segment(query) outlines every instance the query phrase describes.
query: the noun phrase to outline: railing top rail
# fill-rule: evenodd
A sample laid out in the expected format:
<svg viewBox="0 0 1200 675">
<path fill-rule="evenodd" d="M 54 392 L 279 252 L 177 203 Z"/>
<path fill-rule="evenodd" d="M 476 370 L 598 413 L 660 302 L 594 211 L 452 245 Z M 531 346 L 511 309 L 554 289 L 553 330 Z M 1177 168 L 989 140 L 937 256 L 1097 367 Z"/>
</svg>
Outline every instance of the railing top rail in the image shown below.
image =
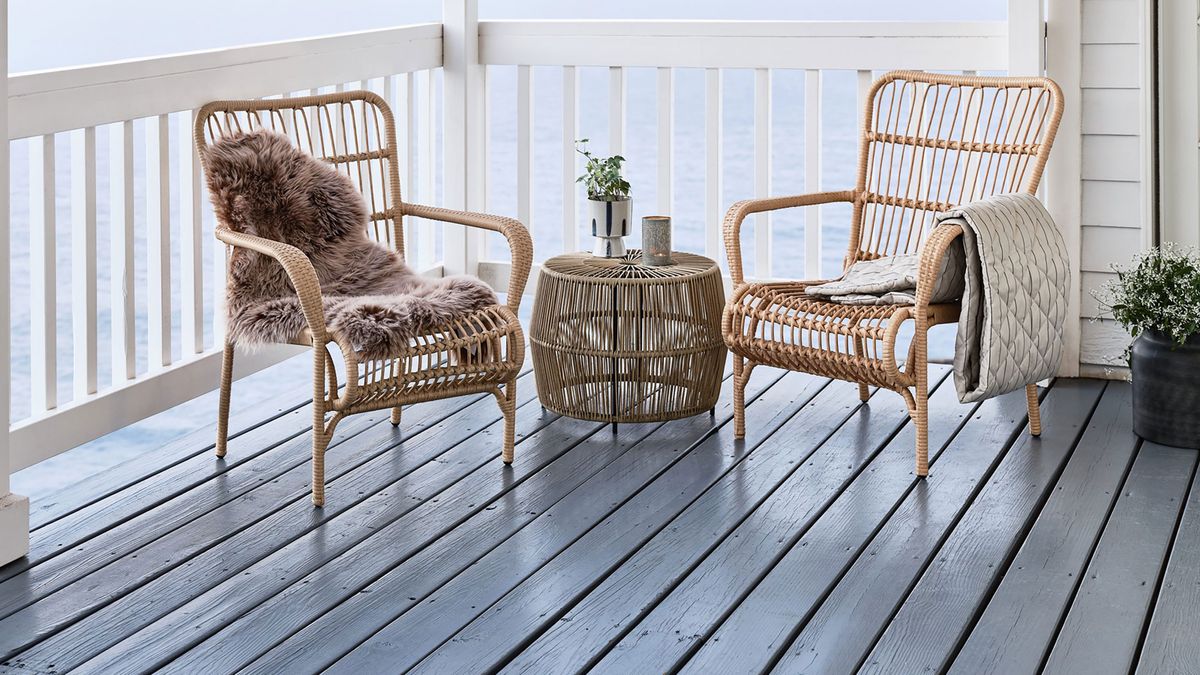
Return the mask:
<svg viewBox="0 0 1200 675">
<path fill-rule="evenodd" d="M 212 99 L 261 97 L 330 84 L 440 67 L 442 24 L 431 23 L 268 43 L 10 75 L 9 80 L 10 140 L 194 108 Z"/>
<path fill-rule="evenodd" d="M 1008 64 L 1007 25 L 1001 21 L 990 22 L 728 21 L 486 21 L 480 22 L 480 62 L 491 65 L 534 65 L 719 68 L 843 69 L 854 70 L 873 69 L 886 62 L 890 68 L 944 70 L 1005 70 Z"/>
</svg>

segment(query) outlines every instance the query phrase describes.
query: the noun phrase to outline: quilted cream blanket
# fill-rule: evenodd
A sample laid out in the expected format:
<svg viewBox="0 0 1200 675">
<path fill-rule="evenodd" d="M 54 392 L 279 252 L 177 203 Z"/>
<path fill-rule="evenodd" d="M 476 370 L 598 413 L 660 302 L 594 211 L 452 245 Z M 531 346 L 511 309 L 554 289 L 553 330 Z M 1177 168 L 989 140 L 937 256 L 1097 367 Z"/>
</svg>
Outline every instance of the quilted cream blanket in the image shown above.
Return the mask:
<svg viewBox="0 0 1200 675">
<path fill-rule="evenodd" d="M 960 297 L 962 306 L 956 340 L 953 377 L 961 402 L 973 402 L 1008 392 L 1056 375 L 1061 358 L 1070 284 L 1069 258 L 1061 233 L 1038 199 L 1028 194 L 1005 194 L 970 203 L 936 215 L 937 225 L 958 224 L 965 231 L 943 262 L 932 302 L 944 302 Z M 908 255 L 856 263 L 837 281 L 809 287 L 807 293 L 845 304 L 914 304 L 918 256 Z"/>
</svg>

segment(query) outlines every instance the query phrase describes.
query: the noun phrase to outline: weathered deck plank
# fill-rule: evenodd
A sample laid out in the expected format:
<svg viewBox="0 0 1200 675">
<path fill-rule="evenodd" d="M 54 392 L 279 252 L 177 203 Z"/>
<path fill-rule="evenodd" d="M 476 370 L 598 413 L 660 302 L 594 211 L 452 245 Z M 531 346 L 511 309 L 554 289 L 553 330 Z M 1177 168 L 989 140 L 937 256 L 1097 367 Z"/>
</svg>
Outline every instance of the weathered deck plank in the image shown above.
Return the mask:
<svg viewBox="0 0 1200 675">
<path fill-rule="evenodd" d="M 1200 470 L 1193 481 L 1156 603 L 1137 667 L 1137 673 L 1163 675 L 1200 670 L 1200 560 Z"/>
<path fill-rule="evenodd" d="M 1006 674 L 1036 672 L 1043 662 L 1127 474 L 1140 442 L 1131 431 L 1128 415 L 1132 391 L 1127 383 L 1109 383 L 1097 411 L 1053 492 L 951 665 L 950 672 L 962 675 Z"/>
<path fill-rule="evenodd" d="M 353 417 L 337 432 L 341 445 L 330 454 L 330 503 L 318 512 L 307 501 L 308 410 L 284 401 L 243 419 L 228 462 L 211 459 L 211 427 L 170 445 L 143 476 L 127 464 L 46 501 L 39 514 L 37 556 L 0 571 L 0 653 L 17 654 L 0 665 L 0 673 L 94 672 L 277 673 L 420 670 L 466 672 L 736 672 L 778 670 L 1012 672 L 1090 670 L 1189 672 L 1200 657 L 1192 636 L 1200 627 L 1200 451 L 1143 445 L 1130 432 L 1128 384 L 1058 380 L 1045 397 L 1043 439 L 1027 437 L 1021 392 L 974 406 L 959 405 L 949 384 L 935 388 L 931 418 L 932 474 L 925 482 L 912 476 L 912 425 L 887 392 L 861 407 L 853 385 L 768 370 L 751 381 L 747 442 L 732 440 L 729 381 L 714 414 L 654 425 L 623 425 L 616 436 L 597 423 L 558 418 L 538 408 L 528 374 L 519 389 L 517 462 L 507 470 L 496 460 L 500 416 L 491 398 L 470 397 L 412 407 L 399 435 L 377 415 Z"/>
<path fill-rule="evenodd" d="M 572 480 L 559 478 L 556 471 L 544 471 L 504 496 L 510 516 L 497 511 L 479 514 L 452 533 L 389 570 L 370 585 L 370 592 L 343 603 L 349 596 L 337 592 L 337 584 L 307 592 L 305 596 L 324 595 L 323 602 L 305 602 L 316 611 L 298 617 L 309 624 L 297 632 L 294 627 L 287 639 L 250 665 L 248 673 L 305 668 L 312 659 L 311 645 L 329 640 L 328 632 L 337 631 L 336 641 L 322 661 L 327 663 L 369 637 L 379 626 L 411 608 L 540 516 L 552 517 L 564 500 L 577 498 L 581 492 L 590 492 L 597 505 L 610 503 L 614 496 L 607 487 L 617 476 L 631 473 L 627 467 L 643 465 L 632 453 L 643 456 L 642 461 L 675 461 L 683 454 L 648 453 L 646 426 L 623 425 L 617 437 L 623 440 L 619 453 L 614 453 L 613 437 L 606 433 L 596 434 L 578 448 L 578 454 L 605 458 L 604 466 L 588 475 L 575 475 Z M 731 386 L 728 381 L 722 389 L 722 400 L 716 420 L 701 415 L 671 426 L 672 430 L 653 424 L 655 442 L 673 438 L 680 448 L 689 446 L 729 419 Z M 297 623 L 295 615 L 282 605 L 270 608 L 271 613 L 280 615 L 276 620 L 259 613 L 247 617 L 250 625 L 274 634 L 278 632 L 277 622 L 284 628 Z M 504 521 L 515 518 L 511 513 L 519 503 L 521 511 L 517 528 Z M 331 579 L 352 578 L 352 570 L 334 572 Z M 569 472 L 577 458 L 555 469 Z M 224 650 L 223 639 L 204 648 Z M 747 392 L 753 398 L 766 387 L 760 387 Z M 607 494 L 593 495 L 597 485 Z M 363 587 L 362 581 L 355 585 L 346 584 L 352 589 Z M 186 665 L 192 655 L 187 659 L 171 666 Z M 329 606 L 328 615 L 319 611 Z"/>
<path fill-rule="evenodd" d="M 298 466 L 269 484 L 218 507 L 190 524 L 139 549 L 121 571 L 145 569 L 140 577 L 128 572 L 114 577 L 105 569 L 81 578 L 75 585 L 119 595 L 119 599 L 21 655 L 29 663 L 55 662 L 72 668 L 221 582 L 245 574 L 243 570 L 298 538 L 327 539 L 312 560 L 294 561 L 282 571 L 274 570 L 254 586 L 256 593 L 239 592 L 238 598 L 280 590 L 292 579 L 348 547 L 397 514 L 396 508 L 413 509 L 470 471 L 496 459 L 501 416 L 493 398 L 488 395 L 434 426 L 415 430 L 412 434 L 382 422 L 359 434 L 354 447 L 332 452 L 327 456 L 327 483 L 332 490 L 323 509 L 314 509 L 308 499 L 308 466 Z M 349 511 L 366 524 L 356 533 L 328 538 L 322 525 Z M 61 608 L 46 600 L 33 609 L 48 607 L 72 618 L 82 610 L 73 610 L 67 601 L 79 593 L 59 592 Z M 390 510 L 379 506 L 380 497 L 398 491 L 405 499 Z M 533 432 L 541 422 L 535 403 L 522 416 L 531 423 L 523 428 Z M 518 388 L 518 403 L 527 404 L 533 400 L 532 387 Z M 56 615 L 43 611 L 35 616 L 46 626 Z M 169 568 L 161 562 L 162 556 L 172 556 Z M 421 413 L 414 407 L 409 416 L 415 418 Z"/>
<path fill-rule="evenodd" d="M 1147 442 L 1142 445 L 1125 486 L 1080 585 L 1043 670 L 1052 675 L 1072 673 L 1126 673 L 1133 667 L 1156 587 L 1197 462 L 1197 451 L 1163 447 Z"/>
<path fill-rule="evenodd" d="M 570 672 L 590 666 L 632 629 L 639 654 L 629 649 L 625 660 L 644 670 L 667 671 L 689 644 L 679 636 L 704 634 L 710 624 L 718 623 L 728 604 L 786 549 L 789 540 L 800 535 L 859 472 L 874 460 L 909 418 L 898 400 L 874 400 L 860 408 L 806 458 L 804 444 L 793 439 L 806 438 L 808 410 L 803 410 L 768 442 L 793 444 L 790 458 L 782 454 L 779 460 L 798 467 L 759 504 L 750 503 L 743 483 L 736 486 L 741 491 L 732 503 L 751 511 L 735 523 L 721 523 L 716 506 L 697 503 L 631 557 L 504 667 L 507 672 Z M 858 404 L 853 385 L 834 383 L 843 406 Z M 932 441 L 935 445 L 949 437 L 952 430 L 937 426 Z M 704 498 L 710 501 L 729 499 L 729 494 L 711 490 Z M 696 546 L 720 534 L 724 536 L 715 546 Z M 832 403 L 819 397 L 808 408 Z M 943 391 L 939 403 L 951 398 Z M 890 396 L 889 392 L 876 392 L 875 396 Z"/>
<path fill-rule="evenodd" d="M 598 480 L 601 495 L 610 487 L 614 495 L 597 509 L 594 500 L 563 503 L 560 517 L 547 513 L 427 599 L 411 611 L 393 621 L 331 667 L 330 672 L 354 672 L 357 664 L 386 661 L 400 671 L 417 663 L 533 574 L 551 578 L 560 573 L 563 585 L 591 584 L 584 572 L 617 562 L 633 547 L 650 536 L 752 452 L 829 382 L 823 379 L 791 373 L 747 408 L 747 439 L 743 444 L 724 434 L 710 436 L 662 472 L 629 477 L 626 485 L 617 490 L 619 475 L 605 485 Z M 552 559 L 557 563 L 541 571 L 544 564 Z M 570 549 L 566 556 L 557 555 Z"/>
<path fill-rule="evenodd" d="M 1112 437 L 1111 418 L 1098 420 L 1090 410 L 1087 417 L 1072 425 L 1066 417 L 1056 417 L 1040 438 L 1022 434 L 951 532 L 876 643 L 860 673 L 941 672 L 955 652 L 998 579 L 1002 576 L 1044 503 L 1049 498 L 1083 434 L 1091 436 L 1083 441 L 1100 445 Z M 1055 393 L 1072 392 L 1085 404 L 1097 399 L 1087 385 L 1077 381 L 1058 383 Z M 1113 412 L 1111 405 L 1103 412 Z"/>
</svg>

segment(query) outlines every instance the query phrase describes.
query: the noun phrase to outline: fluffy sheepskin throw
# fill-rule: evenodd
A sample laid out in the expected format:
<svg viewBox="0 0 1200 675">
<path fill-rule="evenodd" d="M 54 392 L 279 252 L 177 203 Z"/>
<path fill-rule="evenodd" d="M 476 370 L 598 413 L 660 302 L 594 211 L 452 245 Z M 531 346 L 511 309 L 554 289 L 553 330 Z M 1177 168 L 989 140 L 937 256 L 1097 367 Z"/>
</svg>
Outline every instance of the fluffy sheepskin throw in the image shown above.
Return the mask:
<svg viewBox="0 0 1200 675">
<path fill-rule="evenodd" d="M 412 338 L 433 332 L 474 311 L 498 302 L 494 293 L 483 281 L 462 275 L 430 280 L 413 273 L 396 253 L 368 238 L 368 208 L 354 184 L 331 166 L 295 148 L 286 136 L 263 130 L 228 136 L 210 146 L 205 155 L 207 184 L 219 222 L 230 229 L 295 246 L 310 259 L 320 283 L 327 327 L 346 337 L 364 359 L 387 358 L 408 347 Z M 237 343 L 249 345 L 295 341 L 307 325 L 296 292 L 281 266 L 266 255 L 236 247 L 231 258 L 227 292 L 228 334 Z"/>
</svg>

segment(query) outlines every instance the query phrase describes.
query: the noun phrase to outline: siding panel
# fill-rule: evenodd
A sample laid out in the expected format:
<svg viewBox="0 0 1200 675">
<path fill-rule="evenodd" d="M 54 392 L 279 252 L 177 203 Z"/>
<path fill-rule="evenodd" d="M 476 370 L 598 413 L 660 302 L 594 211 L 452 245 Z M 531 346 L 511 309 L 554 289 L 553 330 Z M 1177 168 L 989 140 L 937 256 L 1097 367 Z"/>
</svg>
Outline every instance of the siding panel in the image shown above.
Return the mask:
<svg viewBox="0 0 1200 675">
<path fill-rule="evenodd" d="M 1085 271 L 1098 272 L 1109 272 L 1113 264 L 1125 265 L 1134 253 L 1141 249 L 1141 231 L 1134 229 L 1083 226 L 1082 234 L 1081 270 Z"/>
<path fill-rule="evenodd" d="M 1140 134 L 1141 121 L 1140 116 L 1140 89 L 1083 89 L 1082 94 L 1082 130 L 1084 134 L 1121 135 L 1136 136 Z"/>
<path fill-rule="evenodd" d="M 1137 182 L 1141 179 L 1140 141 L 1138 137 L 1085 135 L 1082 142 L 1082 179 L 1087 180 L 1100 180 Z"/>
<path fill-rule="evenodd" d="M 1082 50 L 1083 59 L 1081 74 L 1081 86 L 1085 88 L 1130 88 L 1135 89 L 1139 87 L 1141 76 L 1140 47 L 1135 44 L 1099 44 L 1097 45 L 1083 45 Z"/>
<path fill-rule="evenodd" d="M 1123 353 L 1131 339 L 1119 324 L 1110 320 L 1098 320 L 1083 318 L 1081 322 L 1081 363 L 1103 366 L 1112 366 L 1125 367 L 1126 363 L 1123 358 Z"/>
<path fill-rule="evenodd" d="M 1081 217 L 1083 225 L 1141 229 L 1143 216 L 1142 183 L 1128 182 L 1096 181 L 1084 181 L 1082 191 L 1082 206 Z"/>
<path fill-rule="evenodd" d="M 1085 44 L 1136 44 L 1140 41 L 1139 28 L 1139 8 L 1136 0 L 1089 0 L 1083 3 L 1081 40 Z"/>
</svg>

